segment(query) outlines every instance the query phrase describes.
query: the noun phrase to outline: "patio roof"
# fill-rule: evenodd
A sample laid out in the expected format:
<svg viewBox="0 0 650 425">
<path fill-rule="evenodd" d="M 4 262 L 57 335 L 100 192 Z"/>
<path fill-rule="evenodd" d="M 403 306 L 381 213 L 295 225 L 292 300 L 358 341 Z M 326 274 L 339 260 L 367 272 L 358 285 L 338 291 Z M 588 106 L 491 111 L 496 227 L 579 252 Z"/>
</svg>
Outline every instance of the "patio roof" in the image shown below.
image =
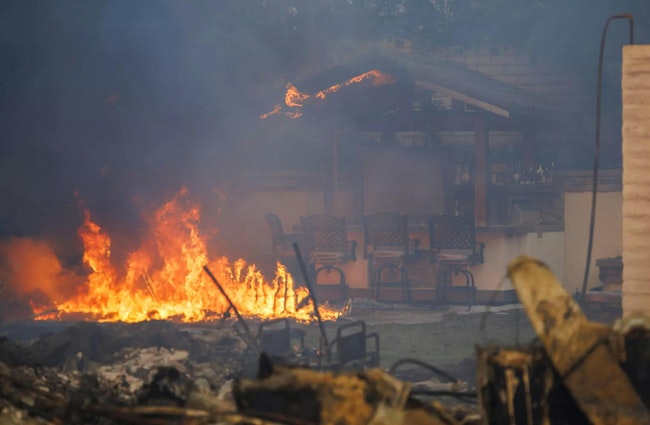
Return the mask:
<svg viewBox="0 0 650 425">
<path fill-rule="evenodd" d="M 438 60 L 413 54 L 374 50 L 299 81 L 294 85 L 303 92 L 314 93 L 373 69 L 389 74 L 398 81 L 409 82 L 423 89 L 439 93 L 473 106 L 507 118 L 515 115 L 537 117 L 547 117 L 557 114 L 557 108 L 549 100 L 538 94 L 508 83 L 500 81 L 459 63 Z"/>
</svg>

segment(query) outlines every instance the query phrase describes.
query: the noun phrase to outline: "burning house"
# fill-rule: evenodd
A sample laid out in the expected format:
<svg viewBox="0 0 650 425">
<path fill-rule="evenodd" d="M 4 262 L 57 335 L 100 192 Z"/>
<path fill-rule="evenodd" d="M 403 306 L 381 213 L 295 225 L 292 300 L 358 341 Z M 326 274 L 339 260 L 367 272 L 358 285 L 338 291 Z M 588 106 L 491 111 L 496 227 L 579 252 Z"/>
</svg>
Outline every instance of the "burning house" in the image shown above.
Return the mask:
<svg viewBox="0 0 650 425">
<path fill-rule="evenodd" d="M 574 291 L 579 289 L 576 265 L 582 252 L 564 247 L 586 242 L 577 229 L 587 187 L 581 174 L 557 170 L 557 152 L 573 130 L 567 119 L 567 101 L 557 95 L 543 95 L 507 82 L 509 75 L 490 76 L 454 59 L 437 60 L 395 50 L 383 49 L 359 55 L 317 74 L 306 77 L 287 85 L 283 104 L 260 116 L 266 126 L 294 126 L 294 120 L 324 128 L 319 134 L 298 143 L 318 145 L 316 162 L 305 161 L 305 169 L 276 179 L 269 173 L 265 183 L 248 193 L 243 205 L 258 205 L 277 214 L 288 233 L 300 228 L 300 217 L 323 213 L 345 217 L 348 225 L 347 235 L 361 249 L 364 239 L 361 216 L 380 211 L 395 211 L 407 215 L 409 238 L 420 241 L 419 250 L 430 250 L 427 218 L 436 214 L 454 214 L 471 218 L 476 227 L 476 239 L 486 245 L 487 262 L 472 266 L 480 299 L 512 299 L 512 289 L 497 286 L 502 276 L 501 265 L 517 254 L 525 252 L 543 259 L 570 282 Z M 434 271 L 423 260 L 411 271 L 414 300 L 436 301 Z M 372 286 L 365 258 L 342 265 L 353 294 L 364 297 Z M 620 201 L 620 180 L 614 171 L 611 185 L 604 189 L 602 211 L 616 212 L 616 203 Z M 599 257 L 620 255 L 620 245 L 609 243 L 596 246 Z M 246 216 L 247 220 L 258 225 L 251 231 L 256 237 L 266 229 L 261 217 Z M 571 96 L 563 85 L 550 92 Z M 401 296 L 389 288 L 385 295 L 394 300 Z M 486 63 L 504 60 L 486 55 Z M 252 236 L 249 245 L 252 251 L 256 240 Z"/>
</svg>

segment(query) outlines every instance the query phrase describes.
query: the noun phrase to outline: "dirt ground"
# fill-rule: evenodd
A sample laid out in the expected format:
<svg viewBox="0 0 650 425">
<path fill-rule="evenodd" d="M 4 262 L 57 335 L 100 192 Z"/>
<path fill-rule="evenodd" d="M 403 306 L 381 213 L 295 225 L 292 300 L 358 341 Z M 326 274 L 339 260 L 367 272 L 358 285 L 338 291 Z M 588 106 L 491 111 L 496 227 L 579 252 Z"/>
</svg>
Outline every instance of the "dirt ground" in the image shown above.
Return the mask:
<svg viewBox="0 0 650 425">
<path fill-rule="evenodd" d="M 534 337 L 534 333 L 520 305 L 499 306 L 488 309 L 484 306 L 419 307 L 376 303 L 371 301 L 360 301 L 353 303 L 351 315 L 343 318 L 336 322 L 325 322 L 325 328 L 329 339 L 335 338 L 337 326 L 356 320 L 366 321 L 367 332 L 376 332 L 380 339 L 380 359 L 382 368 L 388 368 L 399 359 L 414 358 L 457 374 L 473 376 L 474 371 L 474 355 L 476 345 L 484 345 L 492 343 L 503 345 L 511 345 L 531 342 Z M 305 326 L 307 333 L 306 344 L 317 347 L 320 334 L 317 324 L 313 323 Z"/>
<path fill-rule="evenodd" d="M 325 322 L 325 331 L 329 341 L 334 340 L 338 328 L 345 324 L 361 320 L 366 323 L 368 333 L 378 333 L 380 342 L 380 366 L 386 370 L 399 360 L 409 358 L 427 363 L 445 371 L 457 378 L 472 384 L 476 376 L 475 352 L 477 346 L 498 345 L 503 347 L 525 346 L 535 341 L 535 334 L 521 305 L 517 304 L 494 306 L 437 306 L 379 303 L 373 300 L 357 299 L 352 302 L 350 313 L 335 322 Z M 11 340 L 26 341 L 38 340 L 41 336 L 63 332 L 75 323 L 59 322 L 34 322 L 4 327 L 2 334 Z M 199 324 L 195 325 L 169 324 L 173 329 L 188 331 L 195 334 L 215 335 L 234 324 L 234 319 L 218 324 Z M 292 323 L 292 327 L 300 328 L 306 331 L 305 345 L 313 350 L 319 347 L 320 332 L 317 322 L 306 324 Z M 426 379 L 431 374 L 424 369 L 406 365 L 398 369 L 406 375 Z M 227 347 L 234 359 L 241 355 L 241 342 Z M 108 335 L 120 335 L 119 327 L 106 324 L 98 329 L 105 329 Z M 612 324 L 616 317 L 602 315 L 591 320 Z M 154 323 L 143 332 L 152 334 L 155 343 L 159 326 Z M 247 318 L 250 329 L 256 333 L 259 321 Z M 165 340 L 170 347 L 188 349 Z M 252 367 L 256 367 L 258 359 L 253 359 Z"/>
<path fill-rule="evenodd" d="M 338 326 L 349 321 L 362 320 L 366 322 L 368 332 L 379 333 L 380 342 L 381 368 L 388 368 L 397 361 L 404 358 L 414 358 L 438 367 L 465 381 L 473 382 L 476 376 L 475 355 L 476 346 L 494 344 L 502 346 L 517 346 L 531 344 L 535 339 L 535 334 L 521 305 L 517 304 L 487 307 L 483 305 L 471 306 L 411 306 L 384 304 L 366 300 L 360 300 L 353 303 L 350 316 L 324 325 L 329 339 L 334 337 Z M 308 336 L 306 342 L 312 346 L 317 346 L 320 333 L 316 324 L 311 324 L 306 326 Z M 616 316 L 600 314 L 589 318 L 596 321 L 612 323 Z"/>
</svg>

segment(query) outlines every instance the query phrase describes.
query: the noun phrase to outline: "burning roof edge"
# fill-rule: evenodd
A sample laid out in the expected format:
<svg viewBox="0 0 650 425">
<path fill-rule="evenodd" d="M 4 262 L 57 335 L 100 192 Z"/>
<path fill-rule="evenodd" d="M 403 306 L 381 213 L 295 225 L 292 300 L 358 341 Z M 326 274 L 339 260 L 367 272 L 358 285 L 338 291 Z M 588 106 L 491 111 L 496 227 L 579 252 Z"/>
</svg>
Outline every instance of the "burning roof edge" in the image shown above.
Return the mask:
<svg viewBox="0 0 650 425">
<path fill-rule="evenodd" d="M 296 82 L 295 86 L 302 91 L 313 93 L 373 69 L 389 74 L 398 80 L 410 82 L 424 89 L 441 93 L 460 101 L 501 116 L 508 118 L 514 115 L 540 117 L 549 117 L 557 115 L 557 105 L 539 94 L 499 80 L 455 62 L 443 61 L 414 54 L 385 50 L 374 49 L 352 59 Z"/>
</svg>

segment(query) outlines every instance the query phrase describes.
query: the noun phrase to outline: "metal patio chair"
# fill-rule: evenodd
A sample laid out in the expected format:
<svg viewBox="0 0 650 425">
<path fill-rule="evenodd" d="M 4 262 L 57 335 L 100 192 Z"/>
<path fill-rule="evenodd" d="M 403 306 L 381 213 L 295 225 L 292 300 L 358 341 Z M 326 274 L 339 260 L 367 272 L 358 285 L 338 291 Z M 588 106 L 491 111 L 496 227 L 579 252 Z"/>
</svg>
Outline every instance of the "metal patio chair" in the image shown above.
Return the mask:
<svg viewBox="0 0 650 425">
<path fill-rule="evenodd" d="M 300 329 L 291 329 L 288 318 L 279 318 L 260 323 L 258 329 L 257 338 L 259 345 L 260 351 L 266 354 L 270 359 L 292 364 L 298 364 L 307 365 L 309 362 L 309 356 L 304 342 L 305 332 Z M 294 341 L 298 341 L 298 347 L 294 346 Z"/>
<path fill-rule="evenodd" d="M 367 333 L 365 321 L 355 321 L 338 327 L 335 339 L 329 343 L 328 351 L 332 354 L 332 362 L 324 364 L 322 363 L 318 367 L 322 370 L 331 370 L 335 371 L 344 370 L 361 370 L 380 366 L 379 342 L 379 335 L 376 333 Z M 325 350 L 322 346 L 320 352 L 324 354 Z M 322 354 L 319 360 L 322 361 Z"/>
<path fill-rule="evenodd" d="M 393 212 L 378 212 L 380 213 L 365 214 L 362 218 L 364 233 L 364 256 L 368 261 L 368 276 L 370 288 L 374 291 L 376 300 L 380 300 L 381 287 L 400 287 L 402 294 L 402 301 L 411 302 L 410 284 L 408 273 L 405 267 L 407 261 L 415 257 L 420 240 L 409 238 L 407 218 L 405 214 Z M 396 282 L 387 282 L 382 280 L 382 274 L 389 270 L 399 272 L 400 280 Z"/>
<path fill-rule="evenodd" d="M 338 272 L 341 295 L 341 301 L 346 301 L 348 287 L 345 275 L 340 266 L 350 261 L 356 261 L 356 241 L 349 241 L 347 237 L 347 224 L 345 218 L 324 214 L 319 214 L 300 218 L 303 232 L 304 245 L 308 254 L 310 270 L 317 288 L 324 286 L 318 284 L 318 276 L 323 271 L 329 273 L 334 270 Z"/>
<path fill-rule="evenodd" d="M 285 233 L 280 219 L 276 213 L 267 213 L 264 217 L 268 224 L 271 232 L 272 249 L 273 255 L 276 261 L 294 257 L 294 253 L 292 245 L 295 242 L 299 242 L 300 237 L 300 233 Z"/>
<path fill-rule="evenodd" d="M 471 266 L 484 262 L 484 243 L 476 241 L 476 233 L 473 217 L 467 217 L 445 214 L 440 215 L 432 215 L 428 217 L 431 262 L 437 265 L 437 274 L 436 297 L 439 301 L 445 301 L 447 288 L 452 286 L 452 276 L 462 274 L 465 280 L 469 303 L 474 303 L 476 295 L 474 276 L 470 269 Z"/>
</svg>

